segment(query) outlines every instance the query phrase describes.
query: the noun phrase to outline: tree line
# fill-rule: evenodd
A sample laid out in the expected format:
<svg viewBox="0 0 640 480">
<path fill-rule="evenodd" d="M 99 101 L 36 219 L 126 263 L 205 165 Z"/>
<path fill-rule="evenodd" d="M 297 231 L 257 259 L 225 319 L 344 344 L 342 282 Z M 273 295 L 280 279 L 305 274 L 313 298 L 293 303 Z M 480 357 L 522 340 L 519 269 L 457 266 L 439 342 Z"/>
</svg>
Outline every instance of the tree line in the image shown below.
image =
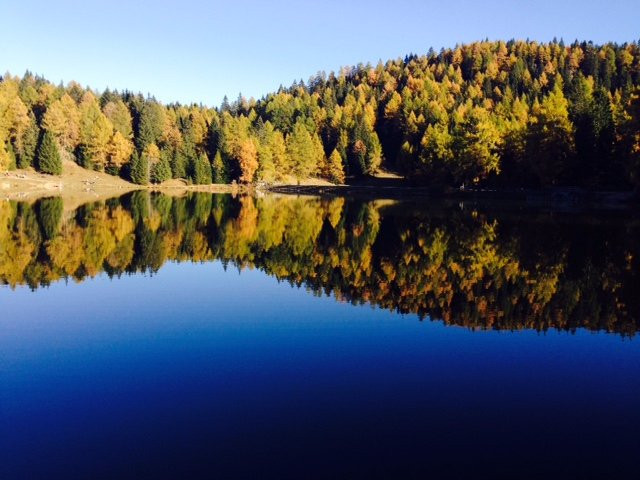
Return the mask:
<svg viewBox="0 0 640 480">
<path fill-rule="evenodd" d="M 95 92 L 74 82 L 58 86 L 28 72 L 21 78 L 5 75 L 0 83 L 0 170 L 33 167 L 45 173 L 60 174 L 64 157 L 88 168 L 108 172 L 141 184 L 179 178 L 198 184 L 238 182 L 293 182 L 311 177 L 322 177 L 336 183 L 376 174 L 383 167 L 398 172 L 413 182 L 447 186 L 479 185 L 538 187 L 573 185 L 589 188 L 631 189 L 640 186 L 640 43 L 608 44 L 518 41 L 474 43 L 370 65 L 345 68 L 336 73 L 319 73 L 306 82 L 296 82 L 256 101 L 240 96 L 234 103 L 225 99 L 220 107 L 210 108 L 200 105 L 162 104 L 150 96 L 114 91 Z"/>
<path fill-rule="evenodd" d="M 584 328 L 633 335 L 640 329 L 638 222 L 627 218 L 585 219 L 539 214 L 526 217 L 504 213 L 493 216 L 471 209 L 453 209 L 404 203 L 389 205 L 336 198 L 264 197 L 198 194 L 177 198 L 141 191 L 120 198 L 85 205 L 72 212 L 65 212 L 61 198 L 44 199 L 34 204 L 0 202 L 0 284 L 38 287 L 69 278 L 78 282 L 105 272 L 110 276 L 158 271 L 166 261 L 221 261 L 228 266 L 257 268 L 294 286 L 303 286 L 315 295 L 330 295 L 339 300 L 378 307 L 471 328 L 565 330 Z"/>
</svg>

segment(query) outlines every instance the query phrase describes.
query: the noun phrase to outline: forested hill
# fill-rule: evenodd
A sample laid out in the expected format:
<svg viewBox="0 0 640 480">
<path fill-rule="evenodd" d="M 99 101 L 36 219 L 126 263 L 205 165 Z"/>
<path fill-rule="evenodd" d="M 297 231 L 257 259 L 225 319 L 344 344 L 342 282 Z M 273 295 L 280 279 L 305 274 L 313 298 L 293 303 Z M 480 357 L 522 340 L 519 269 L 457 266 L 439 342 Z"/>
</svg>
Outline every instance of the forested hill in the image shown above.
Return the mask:
<svg viewBox="0 0 640 480">
<path fill-rule="evenodd" d="M 0 170 L 31 167 L 53 175 L 61 172 L 61 158 L 71 158 L 87 168 L 103 170 L 141 184 L 182 177 L 194 183 L 295 181 L 316 175 L 337 182 L 373 174 L 382 167 L 399 172 L 417 183 L 457 186 L 461 184 L 538 187 L 569 185 L 598 189 L 627 189 L 640 187 L 640 43 L 595 45 L 586 42 L 569 45 L 555 41 L 547 44 L 519 41 L 486 41 L 378 64 L 344 68 L 339 73 L 321 74 L 255 101 L 241 98 L 231 104 L 225 100 L 220 108 L 175 104 L 163 105 L 153 98 L 127 92 L 94 92 L 75 83 L 57 86 L 27 72 L 21 79 L 5 74 L 0 85 Z"/>
</svg>

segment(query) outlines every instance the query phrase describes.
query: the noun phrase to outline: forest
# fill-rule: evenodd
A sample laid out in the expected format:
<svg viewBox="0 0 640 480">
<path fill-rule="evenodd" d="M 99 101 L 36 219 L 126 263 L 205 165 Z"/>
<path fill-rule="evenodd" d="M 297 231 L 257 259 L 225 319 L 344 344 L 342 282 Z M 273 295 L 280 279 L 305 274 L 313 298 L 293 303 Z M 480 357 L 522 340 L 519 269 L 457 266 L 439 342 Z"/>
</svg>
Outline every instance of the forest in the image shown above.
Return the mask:
<svg viewBox="0 0 640 480">
<path fill-rule="evenodd" d="M 332 295 L 336 300 L 377 307 L 470 328 L 544 331 L 551 328 L 572 331 L 582 328 L 634 335 L 640 328 L 639 221 L 613 215 L 600 219 L 534 212 L 524 220 L 520 212 L 494 214 L 470 208 L 456 209 L 400 202 L 396 204 L 350 200 L 343 197 L 329 198 L 267 195 L 263 197 L 201 194 L 173 197 L 140 190 L 124 197 L 84 205 L 76 210 L 66 211 L 61 197 L 44 199 L 34 203 L 0 202 L 0 285 L 42 287 L 61 280 L 80 282 L 104 272 L 112 277 L 140 272 L 156 272 L 168 261 L 208 262 L 218 260 L 230 268 L 257 268 L 293 286 L 303 286 L 313 295 Z"/>
<path fill-rule="evenodd" d="M 512 40 L 479 42 L 370 65 L 359 65 L 328 74 L 321 73 L 257 100 L 240 97 L 232 103 L 225 99 L 220 107 L 160 103 L 151 96 L 107 90 L 99 93 L 74 82 L 58 86 L 28 72 L 21 78 L 5 73 L 0 84 L 0 170 L 32 167 L 47 174 L 61 174 L 64 159 L 75 161 L 83 167 L 108 172 L 138 184 L 159 183 L 175 177 L 194 184 L 225 183 L 294 183 L 315 176 L 340 184 L 377 174 L 382 169 L 399 173 L 412 183 L 456 187 L 463 185 L 540 188 L 566 186 L 605 190 L 636 190 L 640 185 L 640 43 L 594 45 L 590 42 L 537 42 Z"/>
</svg>

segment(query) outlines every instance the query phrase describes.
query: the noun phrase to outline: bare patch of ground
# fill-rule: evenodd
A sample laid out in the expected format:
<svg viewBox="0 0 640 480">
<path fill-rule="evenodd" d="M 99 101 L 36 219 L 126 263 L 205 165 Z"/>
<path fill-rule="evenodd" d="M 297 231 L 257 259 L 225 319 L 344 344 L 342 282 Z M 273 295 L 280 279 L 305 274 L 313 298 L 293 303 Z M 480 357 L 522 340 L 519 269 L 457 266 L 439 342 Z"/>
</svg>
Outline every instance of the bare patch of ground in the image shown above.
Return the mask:
<svg viewBox="0 0 640 480">
<path fill-rule="evenodd" d="M 30 169 L 17 170 L 0 173 L 0 200 L 14 200 L 32 202 L 38 199 L 55 196 L 59 196 L 64 199 L 65 209 L 74 209 L 83 204 L 113 198 L 135 190 L 145 190 L 156 191 L 171 195 L 182 195 L 189 191 L 196 191 L 216 193 L 240 193 L 248 189 L 238 185 L 190 185 L 179 179 L 170 180 L 159 185 L 142 186 L 134 184 L 115 176 L 82 168 L 73 161 L 63 160 L 63 173 L 59 176 L 40 173 Z"/>
<path fill-rule="evenodd" d="M 73 209 L 85 203 L 106 199 L 121 195 L 138 188 L 137 186 L 121 179 L 104 173 L 84 169 L 73 162 L 64 160 L 63 165 L 63 173 L 59 176 L 49 175 L 36 172 L 31 169 L 18 170 L 0 173 L 0 199 L 8 200 L 33 201 L 40 198 L 55 196 L 62 196 L 65 200 L 65 208 Z"/>
</svg>

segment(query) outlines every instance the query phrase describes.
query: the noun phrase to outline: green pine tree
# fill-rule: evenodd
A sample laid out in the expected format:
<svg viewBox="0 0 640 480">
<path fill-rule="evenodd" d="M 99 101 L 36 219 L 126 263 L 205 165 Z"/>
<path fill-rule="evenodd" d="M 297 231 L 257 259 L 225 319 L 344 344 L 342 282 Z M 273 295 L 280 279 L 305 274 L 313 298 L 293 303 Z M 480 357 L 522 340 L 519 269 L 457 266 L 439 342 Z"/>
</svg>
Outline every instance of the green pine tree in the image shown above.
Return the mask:
<svg viewBox="0 0 640 480">
<path fill-rule="evenodd" d="M 160 160 L 152 166 L 151 171 L 151 182 L 158 184 L 170 179 L 172 176 L 171 168 L 167 156 L 162 153 Z"/>
<path fill-rule="evenodd" d="M 203 185 L 212 183 L 212 170 L 211 165 L 206 155 L 207 154 L 202 153 L 194 159 L 193 170 L 193 175 L 192 177 L 195 184 Z"/>
<path fill-rule="evenodd" d="M 75 155 L 77 163 L 84 168 L 91 170 L 95 169 L 95 165 L 91 157 L 90 152 L 86 145 L 80 144 L 75 150 Z"/>
<path fill-rule="evenodd" d="M 176 148 L 172 153 L 170 159 L 170 165 L 172 174 L 172 178 L 187 178 L 187 160 L 181 148 Z"/>
<path fill-rule="evenodd" d="M 219 149 L 214 156 L 214 160 L 212 166 L 212 177 L 213 183 L 222 184 L 229 183 L 228 175 L 226 167 L 222 159 L 222 155 Z"/>
<path fill-rule="evenodd" d="M 7 146 L 7 152 L 9 159 L 8 166 L 8 170 L 15 170 L 17 166 L 17 163 L 15 151 L 12 144 L 10 142 Z"/>
<path fill-rule="evenodd" d="M 130 174 L 130 178 L 132 182 L 141 185 L 147 185 L 149 182 L 149 168 L 148 161 L 145 155 L 140 155 L 134 150 L 131 161 Z"/>
<path fill-rule="evenodd" d="M 138 114 L 136 125 L 136 133 L 135 140 L 136 146 L 141 153 L 147 145 L 153 143 L 157 144 L 162 134 L 164 118 L 164 110 L 161 104 L 154 101 L 149 101 L 144 103 Z"/>
<path fill-rule="evenodd" d="M 49 132 L 45 131 L 41 137 L 37 153 L 38 170 L 44 173 L 55 175 L 60 175 L 62 172 L 62 162 L 60 153 L 57 145 L 53 137 Z"/>
<path fill-rule="evenodd" d="M 30 112 L 30 122 L 28 127 L 24 132 L 22 138 L 22 147 L 17 159 L 17 166 L 20 168 L 27 168 L 33 166 L 36 154 L 40 132 L 38 125 L 32 112 Z"/>
</svg>

